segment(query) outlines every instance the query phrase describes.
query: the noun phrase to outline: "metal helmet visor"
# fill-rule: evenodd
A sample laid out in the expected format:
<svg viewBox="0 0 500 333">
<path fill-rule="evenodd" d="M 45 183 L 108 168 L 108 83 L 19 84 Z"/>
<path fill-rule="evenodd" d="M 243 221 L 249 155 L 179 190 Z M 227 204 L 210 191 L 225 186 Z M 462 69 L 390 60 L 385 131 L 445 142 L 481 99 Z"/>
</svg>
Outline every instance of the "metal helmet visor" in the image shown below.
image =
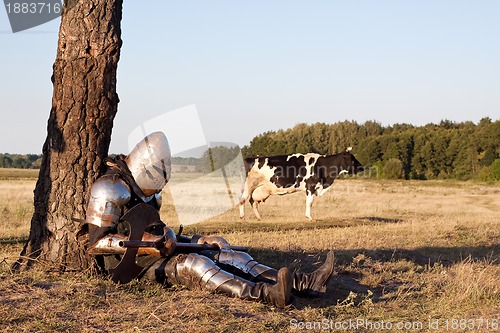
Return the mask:
<svg viewBox="0 0 500 333">
<path fill-rule="evenodd" d="M 171 152 L 167 138 L 163 132 L 155 132 L 148 135 L 135 146 L 126 158 L 125 161 L 134 179 L 141 190 L 143 191 L 144 195 L 149 196 L 160 192 L 167 183 L 170 178 L 171 172 Z"/>
</svg>

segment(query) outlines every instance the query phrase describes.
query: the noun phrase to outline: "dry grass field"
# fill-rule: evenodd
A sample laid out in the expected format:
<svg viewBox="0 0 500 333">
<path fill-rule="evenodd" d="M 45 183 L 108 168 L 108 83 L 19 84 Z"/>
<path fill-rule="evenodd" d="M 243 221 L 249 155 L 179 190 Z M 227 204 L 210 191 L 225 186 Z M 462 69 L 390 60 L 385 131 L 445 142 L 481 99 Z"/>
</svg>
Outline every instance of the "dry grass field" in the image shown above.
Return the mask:
<svg viewBox="0 0 500 333">
<path fill-rule="evenodd" d="M 308 222 L 304 216 L 305 198 L 302 193 L 281 197 L 272 197 L 260 207 L 263 221 L 256 221 L 247 203 L 245 220 L 239 220 L 237 207 L 204 223 L 187 226 L 184 233 L 220 234 L 234 244 L 251 246 L 250 253 L 261 262 L 277 267 L 286 266 L 294 270 L 312 271 L 320 265 L 329 249 L 335 250 L 336 270 L 325 296 L 319 299 L 295 298 L 292 306 L 283 310 L 270 306 L 182 288 L 167 289 L 141 280 L 125 285 L 115 285 L 109 279 L 86 272 L 55 273 L 41 263 L 29 272 L 14 273 L 9 269 L 23 246 L 17 240 L 27 237 L 32 210 L 31 203 L 35 180 L 16 175 L 4 176 L 0 173 L 0 330 L 4 332 L 298 332 L 346 331 L 428 332 L 463 331 L 486 332 L 500 330 L 500 184 L 441 181 L 377 181 L 358 179 L 336 181 L 333 190 L 315 201 L 312 212 L 315 222 Z M 176 230 L 179 222 L 166 192 L 161 217 Z"/>
</svg>

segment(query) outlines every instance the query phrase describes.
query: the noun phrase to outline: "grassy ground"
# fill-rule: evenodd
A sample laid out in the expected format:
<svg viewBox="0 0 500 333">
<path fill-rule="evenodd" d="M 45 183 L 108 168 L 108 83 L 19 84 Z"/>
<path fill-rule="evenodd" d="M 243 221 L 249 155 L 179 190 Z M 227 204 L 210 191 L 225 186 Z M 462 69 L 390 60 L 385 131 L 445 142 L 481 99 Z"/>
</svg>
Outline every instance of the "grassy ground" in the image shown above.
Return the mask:
<svg viewBox="0 0 500 333">
<path fill-rule="evenodd" d="M 73 331 L 82 332 L 169 332 L 274 332 L 325 331 L 330 328 L 342 331 L 465 331 L 487 332 L 500 329 L 500 268 L 499 264 L 500 240 L 500 185 L 436 181 L 432 182 L 345 180 L 336 182 L 335 190 L 316 200 L 312 211 L 315 221 L 311 223 L 304 218 L 305 200 L 303 193 L 271 198 L 261 206 L 262 222 L 255 220 L 247 204 L 247 218 L 241 222 L 236 208 L 203 223 L 186 226 L 185 233 L 221 234 L 233 244 L 250 246 L 252 255 L 261 262 L 277 267 L 285 266 L 309 272 L 321 265 L 329 249 L 334 249 L 336 257 L 336 271 L 325 296 L 319 299 L 295 298 L 293 305 L 283 310 L 270 306 L 182 288 L 165 289 L 158 285 L 142 281 L 117 286 L 108 279 L 85 272 L 55 274 L 41 264 L 30 272 L 13 273 L 9 269 L 23 246 L 15 240 L 27 236 L 32 209 L 30 205 L 34 181 L 18 177 L 0 180 L 0 330 L 10 332 Z M 179 223 L 167 194 L 162 211 L 163 219 L 176 229 Z"/>
<path fill-rule="evenodd" d="M 0 168 L 0 179 L 2 180 L 17 179 L 32 179 L 38 176 L 38 169 L 27 169 L 7 168 Z"/>
</svg>

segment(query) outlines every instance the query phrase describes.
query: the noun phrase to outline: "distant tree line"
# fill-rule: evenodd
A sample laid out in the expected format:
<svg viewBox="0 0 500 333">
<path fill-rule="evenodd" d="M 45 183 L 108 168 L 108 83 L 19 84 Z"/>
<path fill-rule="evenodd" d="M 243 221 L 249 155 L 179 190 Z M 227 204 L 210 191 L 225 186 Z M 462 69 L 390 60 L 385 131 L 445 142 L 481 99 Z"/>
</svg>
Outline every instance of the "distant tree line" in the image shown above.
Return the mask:
<svg viewBox="0 0 500 333">
<path fill-rule="evenodd" d="M 184 166 L 195 166 L 194 172 L 210 173 L 226 165 L 236 158 L 240 151 L 238 147 L 230 147 L 219 146 L 210 148 L 204 152 L 202 156 L 198 158 L 194 157 L 172 157 L 171 162 L 172 164 Z M 34 169 L 40 168 L 42 155 L 30 154 L 18 154 L 0 153 L 0 168 L 11 168 Z M 114 158 L 117 154 L 109 154 L 110 157 Z"/>
<path fill-rule="evenodd" d="M 179 172 L 194 172 L 198 173 L 209 174 L 219 170 L 224 167 L 223 171 L 227 177 L 228 176 L 240 175 L 243 170 L 242 168 L 242 164 L 235 160 L 240 152 L 240 148 L 237 146 L 230 147 L 224 146 L 217 146 L 209 148 L 203 152 L 202 156 L 198 158 L 192 157 L 172 157 L 171 161 L 173 165 L 180 165 Z M 191 170 L 188 166 L 195 166 Z"/>
<path fill-rule="evenodd" d="M 200 165 L 201 161 L 201 159 L 200 158 L 190 157 L 172 157 L 171 159 L 171 163 L 174 165 L 196 166 Z"/>
<path fill-rule="evenodd" d="M 32 154 L 16 154 L 0 153 L 0 168 L 13 168 L 32 169 L 36 169 L 40 168 L 42 157 L 42 155 Z"/>
<path fill-rule="evenodd" d="M 384 126 L 375 121 L 368 121 L 362 124 L 352 121 L 345 121 L 332 124 L 320 123 L 310 124 L 298 124 L 291 129 L 265 132 L 252 139 L 249 145 L 241 149 L 243 157 L 313 152 L 321 154 L 331 154 L 340 152 L 349 147 L 353 147 L 353 153 L 369 170 L 365 175 L 390 179 L 459 179 L 500 180 L 500 120 L 493 121 L 489 118 L 483 118 L 476 124 L 469 121 L 459 123 L 445 120 L 437 124 L 429 124 L 422 126 L 416 126 L 409 124 L 399 124 Z M 195 166 L 194 172 L 209 173 L 234 160 L 239 152 L 239 148 L 218 146 L 206 151 L 201 158 L 172 157 L 172 164 Z M 0 168 L 39 168 L 42 156 L 33 154 L 0 154 Z M 229 174 L 239 174 L 238 164 L 231 164 L 224 171 Z"/>
<path fill-rule="evenodd" d="M 243 165 L 237 161 L 235 161 L 240 152 L 240 148 L 237 146 L 231 147 L 221 146 L 218 146 L 207 149 L 204 153 L 200 159 L 200 163 L 197 167 L 196 170 L 200 172 L 207 173 L 211 173 L 220 169 L 224 167 L 223 172 L 228 176 L 235 176 L 240 174 L 243 170 Z"/>
<path fill-rule="evenodd" d="M 332 124 L 318 123 L 309 125 L 301 123 L 290 129 L 266 132 L 253 138 L 248 146 L 243 147 L 242 152 L 245 157 L 260 155 L 279 155 L 312 152 L 322 154 L 331 154 L 340 152 L 352 145 L 354 155 L 365 165 L 377 171 L 375 176 L 393 179 L 461 179 L 500 180 L 500 120 L 493 121 L 489 118 L 482 118 L 477 125 L 469 121 L 459 123 L 445 120 L 437 124 L 429 124 L 422 126 L 416 126 L 409 124 L 399 124 L 384 126 L 375 121 L 368 121 L 363 124 L 352 121 L 345 121 Z"/>
</svg>

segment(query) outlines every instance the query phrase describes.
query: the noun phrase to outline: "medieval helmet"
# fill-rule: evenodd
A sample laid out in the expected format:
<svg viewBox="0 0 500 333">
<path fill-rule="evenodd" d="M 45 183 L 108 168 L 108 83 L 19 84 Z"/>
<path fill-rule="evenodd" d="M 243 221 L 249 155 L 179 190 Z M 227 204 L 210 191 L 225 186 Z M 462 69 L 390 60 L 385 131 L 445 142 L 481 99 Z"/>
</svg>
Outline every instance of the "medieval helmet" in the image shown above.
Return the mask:
<svg viewBox="0 0 500 333">
<path fill-rule="evenodd" d="M 148 135 L 136 145 L 125 159 L 125 161 L 136 183 L 147 197 L 160 192 L 169 180 L 171 172 L 171 153 L 167 138 L 163 132 L 155 132 Z"/>
</svg>

